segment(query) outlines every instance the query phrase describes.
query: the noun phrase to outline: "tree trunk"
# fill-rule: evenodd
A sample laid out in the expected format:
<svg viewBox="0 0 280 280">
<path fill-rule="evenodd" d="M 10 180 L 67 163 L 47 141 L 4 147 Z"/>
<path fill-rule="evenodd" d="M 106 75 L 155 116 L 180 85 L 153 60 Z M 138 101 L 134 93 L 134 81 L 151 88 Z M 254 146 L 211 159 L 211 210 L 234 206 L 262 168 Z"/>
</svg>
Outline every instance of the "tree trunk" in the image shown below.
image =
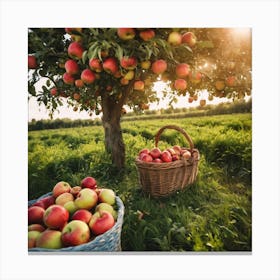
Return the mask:
<svg viewBox="0 0 280 280">
<path fill-rule="evenodd" d="M 111 155 L 112 163 L 119 169 L 124 168 L 125 162 L 125 146 L 123 140 L 121 128 L 120 124 L 121 112 L 122 107 L 120 103 L 117 103 L 114 97 L 110 97 L 106 92 L 102 96 L 102 107 L 103 113 L 102 122 L 104 130 L 105 136 L 105 148 L 107 152 Z"/>
</svg>

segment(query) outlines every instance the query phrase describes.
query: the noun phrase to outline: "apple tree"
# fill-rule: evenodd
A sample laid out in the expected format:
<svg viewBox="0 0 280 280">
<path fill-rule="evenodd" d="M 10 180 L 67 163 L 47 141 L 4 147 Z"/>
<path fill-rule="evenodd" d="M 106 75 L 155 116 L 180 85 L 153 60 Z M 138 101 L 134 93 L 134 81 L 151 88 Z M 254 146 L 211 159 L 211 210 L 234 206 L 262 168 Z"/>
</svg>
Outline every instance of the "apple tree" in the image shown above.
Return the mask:
<svg viewBox="0 0 280 280">
<path fill-rule="evenodd" d="M 28 33 L 28 87 L 29 95 L 35 97 L 39 103 L 45 104 L 51 115 L 65 100 L 73 110 L 87 111 L 90 116 L 102 114 L 102 120 L 105 136 L 105 149 L 111 156 L 113 164 L 118 168 L 124 167 L 125 157 L 125 151 L 120 122 L 122 116 L 125 112 L 125 105 L 136 111 L 148 110 L 150 102 L 160 101 L 154 88 L 154 82 L 161 80 L 166 83 L 166 89 L 163 93 L 164 98 L 171 90 L 170 104 L 174 103 L 179 95 L 189 95 L 189 102 L 198 97 L 200 90 L 208 90 L 209 98 L 218 97 L 241 98 L 251 94 L 251 43 L 249 38 L 243 40 L 228 29 L 216 28 L 180 28 L 176 29 L 166 28 L 29 28 Z M 200 106 L 205 105 L 206 101 L 200 100 Z M 42 86 L 38 91 L 39 80 Z"/>
</svg>

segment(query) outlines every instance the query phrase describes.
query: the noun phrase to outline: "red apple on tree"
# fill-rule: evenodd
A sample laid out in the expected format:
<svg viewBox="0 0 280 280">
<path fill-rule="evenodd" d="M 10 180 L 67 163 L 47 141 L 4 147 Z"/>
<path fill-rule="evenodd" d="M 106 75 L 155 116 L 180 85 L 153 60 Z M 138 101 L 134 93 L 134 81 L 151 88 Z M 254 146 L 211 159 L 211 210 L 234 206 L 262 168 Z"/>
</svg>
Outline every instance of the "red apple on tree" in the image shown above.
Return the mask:
<svg viewBox="0 0 280 280">
<path fill-rule="evenodd" d="M 91 219 L 89 223 L 89 226 L 91 230 L 94 235 L 99 235 L 104 233 L 110 229 L 114 226 L 115 222 L 114 218 L 112 214 L 106 211 L 101 211 L 93 214 Z"/>
<path fill-rule="evenodd" d="M 89 69 L 86 69 L 82 71 L 81 75 L 81 79 L 84 83 L 88 85 L 88 84 L 92 84 L 95 80 L 96 79 L 96 75 Z"/>
<path fill-rule="evenodd" d="M 78 209 L 78 210 L 74 212 L 71 218 L 73 220 L 80 220 L 86 223 L 88 223 L 91 218 L 92 214 L 89 210 L 83 209 Z"/>
<path fill-rule="evenodd" d="M 63 79 L 64 83 L 69 85 L 73 85 L 75 81 L 75 78 L 70 74 L 66 72 L 63 74 Z"/>
<path fill-rule="evenodd" d="M 187 84 L 186 80 L 182 79 L 176 79 L 174 83 L 174 88 L 179 91 L 183 91 L 186 90 L 187 86 Z"/>
<path fill-rule="evenodd" d="M 98 197 L 95 191 L 91 189 L 87 188 L 83 188 L 79 193 L 76 198 L 75 201 L 76 206 L 80 209 L 85 209 L 89 210 L 94 207 L 97 203 L 98 201 Z"/>
<path fill-rule="evenodd" d="M 120 63 L 121 67 L 125 68 L 123 69 L 131 70 L 135 69 L 137 65 L 137 59 L 134 57 L 130 57 L 126 56 L 121 58 Z"/>
<path fill-rule="evenodd" d="M 72 58 L 77 59 L 81 59 L 83 54 L 84 50 L 82 46 L 79 42 L 73 42 L 69 45 L 68 50 L 68 55 Z"/>
<path fill-rule="evenodd" d="M 51 229 L 62 229 L 63 227 L 67 222 L 69 218 L 69 213 L 63 206 L 54 204 L 55 205 L 52 205 L 46 209 L 43 218 L 44 224 Z"/>
<path fill-rule="evenodd" d="M 186 63 L 181 63 L 177 65 L 175 70 L 176 74 L 177 77 L 180 78 L 186 78 L 190 73 L 190 66 Z"/>
<path fill-rule="evenodd" d="M 130 40 L 134 38 L 136 33 L 135 32 L 134 28 L 118 28 L 117 31 L 117 33 L 120 39 L 125 40 Z"/>
<path fill-rule="evenodd" d="M 135 81 L 134 84 L 134 89 L 140 91 L 144 91 L 145 85 L 145 83 L 143 81 L 139 80 L 137 81 Z"/>
<path fill-rule="evenodd" d="M 182 43 L 186 43 L 188 46 L 193 47 L 196 43 L 197 40 L 196 37 L 193 32 L 187 32 L 183 34 L 182 37 Z"/>
<path fill-rule="evenodd" d="M 141 31 L 140 30 L 139 36 L 142 40 L 147 41 L 148 41 L 155 37 L 155 33 L 154 30 L 150 29 L 145 30 Z"/>
<path fill-rule="evenodd" d="M 31 55 L 28 55 L 28 68 L 31 69 L 36 69 L 38 65 L 37 66 L 37 61 L 35 56 Z"/>
<path fill-rule="evenodd" d="M 103 69 L 108 73 L 112 74 L 116 74 L 118 70 L 118 64 L 116 59 L 112 57 L 110 57 L 106 59 L 103 63 Z"/>
<path fill-rule="evenodd" d="M 67 247 L 70 246 L 75 246 L 83 244 L 88 242 L 90 238 L 90 230 L 87 224 L 84 222 L 80 220 L 72 220 L 64 226 L 64 227 L 61 234 L 61 238 L 63 245 Z"/>
<path fill-rule="evenodd" d="M 71 187 L 69 183 L 62 181 L 61 181 L 57 183 L 54 187 L 52 191 L 52 193 L 55 198 L 59 196 L 61 194 L 66 192 L 70 192 L 71 191 Z"/>
<path fill-rule="evenodd" d="M 83 178 L 80 184 L 81 187 L 84 188 L 96 189 L 97 187 L 97 183 L 95 178 L 88 176 L 89 177 L 85 177 L 84 180 Z"/>
<path fill-rule="evenodd" d="M 78 80 L 75 80 L 75 86 L 79 88 L 83 87 L 84 86 L 84 82 L 80 79 L 76 79 Z"/>
<path fill-rule="evenodd" d="M 152 63 L 152 69 L 153 73 L 157 74 L 158 75 L 164 73 L 167 69 L 167 64 L 165 60 L 159 59 Z"/>
<path fill-rule="evenodd" d="M 98 58 L 93 58 L 89 60 L 89 65 L 90 69 L 96 72 L 101 72 L 103 70 L 101 62 Z"/>
<path fill-rule="evenodd" d="M 66 61 L 65 64 L 65 69 L 68 74 L 74 75 L 78 73 L 79 71 L 79 66 L 75 60 L 71 59 L 70 59 Z"/>
<path fill-rule="evenodd" d="M 62 234 L 61 231 L 49 229 L 47 229 L 38 236 L 36 240 L 36 247 L 42 248 L 53 249 L 59 249 L 63 247 L 62 241 L 61 238 Z"/>
<path fill-rule="evenodd" d="M 54 87 L 50 89 L 50 93 L 52 96 L 56 96 L 57 94 L 57 89 L 58 88 Z"/>
<path fill-rule="evenodd" d="M 39 206 L 32 206 L 28 208 L 28 224 L 41 224 L 43 223 L 43 219 L 45 211 L 45 209 Z"/>
</svg>

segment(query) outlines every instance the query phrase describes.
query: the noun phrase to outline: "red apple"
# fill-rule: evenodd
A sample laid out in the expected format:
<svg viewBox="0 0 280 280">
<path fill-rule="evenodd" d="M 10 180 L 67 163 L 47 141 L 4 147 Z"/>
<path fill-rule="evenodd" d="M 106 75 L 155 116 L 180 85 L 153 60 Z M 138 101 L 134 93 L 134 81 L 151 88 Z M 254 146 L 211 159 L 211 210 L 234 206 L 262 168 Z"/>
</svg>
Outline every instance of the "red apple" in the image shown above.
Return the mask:
<svg viewBox="0 0 280 280">
<path fill-rule="evenodd" d="M 75 86 L 79 88 L 83 87 L 84 86 L 84 82 L 80 79 L 76 79 L 78 80 L 75 80 Z"/>
<path fill-rule="evenodd" d="M 173 145 L 173 149 L 177 155 L 181 155 L 181 147 L 179 145 L 175 145 L 174 147 Z"/>
<path fill-rule="evenodd" d="M 37 61 L 35 56 L 31 55 L 28 55 L 28 69 L 36 69 L 38 65 L 37 66 Z"/>
<path fill-rule="evenodd" d="M 79 66 L 75 60 L 71 59 L 70 59 L 66 61 L 65 64 L 65 69 L 68 74 L 74 75 L 78 73 L 79 71 Z"/>
<path fill-rule="evenodd" d="M 186 43 L 188 46 L 193 47 L 196 43 L 197 40 L 195 35 L 193 35 L 195 34 L 191 32 L 187 32 L 183 34 L 182 37 L 182 43 Z"/>
<path fill-rule="evenodd" d="M 45 211 L 45 209 L 39 206 L 32 206 L 28 208 L 28 224 L 37 224 L 35 223 L 42 224 L 43 222 L 43 218 Z"/>
<path fill-rule="evenodd" d="M 174 88 L 179 91 L 183 91 L 186 90 L 187 86 L 187 84 L 186 80 L 182 79 L 176 79 L 174 83 Z"/>
<path fill-rule="evenodd" d="M 189 103 L 192 103 L 194 99 L 192 98 L 194 97 L 189 97 L 188 100 Z"/>
<path fill-rule="evenodd" d="M 46 229 L 45 228 L 42 224 L 30 224 L 28 227 L 28 231 L 37 231 L 42 232 Z"/>
<path fill-rule="evenodd" d="M 144 155 L 140 156 L 140 159 L 145 162 L 152 162 L 153 160 L 152 156 L 151 156 L 148 154 L 142 154 Z"/>
<path fill-rule="evenodd" d="M 61 181 L 57 183 L 54 187 L 52 191 L 52 193 L 55 198 L 59 196 L 61 194 L 66 192 L 70 192 L 71 191 L 71 187 L 69 183 L 62 181 Z"/>
<path fill-rule="evenodd" d="M 73 220 L 66 224 L 62 231 L 61 238 L 63 245 L 67 247 L 70 246 L 75 246 L 83 244 L 88 242 L 90 238 L 90 230 L 87 224 L 84 222 L 80 220 Z"/>
<path fill-rule="evenodd" d="M 152 156 L 153 159 L 160 158 L 161 154 L 161 150 L 157 147 L 156 147 L 152 149 L 151 150 L 149 154 Z"/>
<path fill-rule="evenodd" d="M 137 81 L 135 81 L 134 84 L 134 90 L 143 91 L 144 91 L 145 85 L 143 81 L 139 80 Z"/>
<path fill-rule="evenodd" d="M 97 58 L 93 58 L 89 60 L 89 65 L 90 69 L 96 72 L 101 72 L 103 68 L 102 67 L 101 61 Z"/>
<path fill-rule="evenodd" d="M 77 59 L 81 59 L 83 54 L 84 50 L 82 46 L 79 42 L 73 42 L 69 45 L 68 50 L 68 55 L 72 58 Z"/>
<path fill-rule="evenodd" d="M 52 196 L 48 196 L 41 199 L 34 203 L 32 206 L 39 206 L 45 209 L 46 209 L 51 205 L 55 204 L 55 200 L 54 196 L 50 195 Z"/>
<path fill-rule="evenodd" d="M 36 241 L 37 239 L 41 233 L 40 231 L 32 230 L 33 231 L 28 231 L 28 248 L 32 248 L 36 247 Z"/>
<path fill-rule="evenodd" d="M 129 80 L 128 80 L 124 78 L 123 77 L 120 81 L 120 84 L 123 85 L 128 85 L 129 84 Z"/>
<path fill-rule="evenodd" d="M 126 56 L 121 58 L 120 63 L 121 67 L 125 68 L 123 69 L 131 70 L 135 69 L 137 65 L 137 59 L 134 57 L 128 57 Z"/>
<path fill-rule="evenodd" d="M 56 96 L 57 94 L 57 89 L 58 88 L 54 87 L 50 89 L 50 93 L 52 96 Z"/>
<path fill-rule="evenodd" d="M 155 160 L 154 158 L 152 162 L 157 163 L 162 163 L 163 161 L 159 158 L 155 158 Z"/>
<path fill-rule="evenodd" d="M 75 78 L 70 74 L 66 72 L 66 73 L 63 74 L 63 79 L 64 83 L 69 85 L 73 85 L 75 81 Z"/>
<path fill-rule="evenodd" d="M 58 196 L 55 200 L 55 204 L 63 206 L 65 206 L 63 205 L 69 201 L 73 201 L 74 200 L 74 196 L 70 193 L 66 192 L 67 193 L 63 193 Z"/>
<path fill-rule="evenodd" d="M 53 229 L 62 229 L 63 227 L 67 222 L 69 218 L 69 213 L 63 206 L 54 204 L 47 208 L 45 211 L 43 219 L 44 223 L 48 228 Z"/>
<path fill-rule="evenodd" d="M 125 40 L 130 40 L 134 38 L 135 36 L 135 32 L 134 28 L 118 28 L 117 31 L 117 33 L 120 39 Z"/>
<path fill-rule="evenodd" d="M 172 161 L 175 161 L 180 159 L 179 155 L 175 154 L 176 155 L 172 155 Z"/>
<path fill-rule="evenodd" d="M 186 150 L 185 150 L 182 155 L 182 156 L 184 159 L 188 159 L 191 158 L 191 154 L 190 151 Z"/>
<path fill-rule="evenodd" d="M 55 230 L 47 229 L 38 236 L 36 240 L 36 247 L 42 248 L 53 249 L 59 249 L 63 247 L 62 241 L 61 238 L 62 234 L 61 231 Z"/>
<path fill-rule="evenodd" d="M 81 187 L 84 188 L 96 189 L 97 185 L 97 183 L 95 179 L 95 178 L 88 176 L 89 177 L 85 177 L 84 180 L 83 178 L 80 184 Z"/>
<path fill-rule="evenodd" d="M 111 205 L 114 205 L 115 203 L 116 196 L 113 190 L 109 189 L 103 188 L 100 193 L 98 197 L 98 201 L 100 202 L 107 203 Z"/>
<path fill-rule="evenodd" d="M 141 150 L 138 155 L 139 156 L 142 154 L 149 154 L 150 150 L 146 148 L 145 148 Z"/>
<path fill-rule="evenodd" d="M 82 71 L 81 76 L 81 80 L 86 84 L 91 84 L 95 81 L 96 77 L 94 73 L 89 69 L 86 69 Z"/>
<path fill-rule="evenodd" d="M 170 33 L 167 40 L 171 45 L 176 46 L 180 45 L 182 42 L 182 36 L 179 32 L 175 31 L 174 31 Z"/>
<path fill-rule="evenodd" d="M 116 73 L 118 70 L 118 64 L 116 59 L 112 57 L 110 57 L 106 59 L 103 63 L 103 69 L 107 72 L 111 74 L 116 74 Z"/>
<path fill-rule="evenodd" d="M 83 188 L 79 193 L 76 198 L 75 201 L 76 206 L 80 209 L 85 209 L 89 210 L 94 207 L 97 203 L 98 201 L 98 197 L 95 191 L 91 189 L 87 188 Z"/>
<path fill-rule="evenodd" d="M 111 205 L 107 203 L 102 203 L 104 202 L 100 203 L 96 206 L 95 211 L 96 212 L 106 211 L 112 214 L 115 220 L 117 219 L 117 213 L 112 206 L 113 205 Z"/>
<path fill-rule="evenodd" d="M 165 60 L 159 59 L 161 60 L 156 60 L 156 61 L 152 63 L 152 69 L 153 73 L 157 74 L 158 75 L 164 73 L 167 69 L 167 64 Z"/>
<path fill-rule="evenodd" d="M 155 33 L 154 30 L 150 29 L 145 30 L 141 31 L 140 30 L 139 36 L 142 40 L 147 41 L 148 41 L 155 37 Z"/>
<path fill-rule="evenodd" d="M 172 148 L 168 148 L 167 150 L 171 155 L 172 156 L 177 154 L 175 150 Z"/>
<path fill-rule="evenodd" d="M 176 66 L 176 70 L 175 71 L 178 78 L 186 78 L 190 73 L 190 66 L 186 63 L 181 63 Z"/>
<path fill-rule="evenodd" d="M 166 150 L 162 152 L 161 156 L 161 160 L 164 162 L 171 162 L 172 161 L 172 157 L 170 153 L 171 152 L 169 152 Z"/>
<path fill-rule="evenodd" d="M 78 210 L 74 212 L 71 218 L 73 220 L 80 220 L 86 223 L 88 223 L 91 218 L 92 214 L 89 210 L 83 209 L 78 209 Z"/>
<path fill-rule="evenodd" d="M 89 226 L 91 230 L 94 235 L 99 235 L 104 233 L 110 229 L 114 226 L 115 222 L 114 218 L 112 214 L 106 211 L 101 211 L 94 214 L 93 214 L 91 219 L 89 223 Z"/>
</svg>

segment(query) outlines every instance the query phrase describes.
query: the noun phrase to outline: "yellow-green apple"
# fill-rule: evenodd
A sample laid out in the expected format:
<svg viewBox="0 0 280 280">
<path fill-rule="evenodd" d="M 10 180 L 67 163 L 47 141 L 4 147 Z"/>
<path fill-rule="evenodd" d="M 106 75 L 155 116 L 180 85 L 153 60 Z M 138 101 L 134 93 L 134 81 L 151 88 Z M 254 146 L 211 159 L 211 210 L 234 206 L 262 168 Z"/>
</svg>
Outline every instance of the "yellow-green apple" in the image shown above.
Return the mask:
<svg viewBox="0 0 280 280">
<path fill-rule="evenodd" d="M 228 78 L 227 76 L 225 83 L 226 81 L 226 85 L 232 87 L 230 86 L 235 86 L 235 80 L 236 82 L 235 77 L 236 76 L 229 76 Z"/>
<path fill-rule="evenodd" d="M 104 61 L 102 67 L 103 65 L 103 69 L 108 73 L 112 74 L 116 74 L 116 73 L 118 70 L 118 65 L 117 61 L 114 57 L 110 57 L 108 58 Z"/>
<path fill-rule="evenodd" d="M 161 154 L 161 150 L 157 147 L 156 147 L 152 149 L 151 150 L 149 154 L 152 156 L 153 159 L 160 158 Z"/>
<path fill-rule="evenodd" d="M 91 84 L 95 81 L 96 77 L 94 73 L 94 71 L 93 73 L 90 69 L 86 69 L 82 71 L 81 76 L 81 80 L 86 84 Z"/>
<path fill-rule="evenodd" d="M 90 238 L 90 230 L 88 225 L 84 221 L 78 220 L 73 220 L 71 221 L 65 225 L 62 231 L 61 238 L 63 245 L 67 247 L 70 246 L 75 246 L 83 244 L 88 242 Z"/>
<path fill-rule="evenodd" d="M 167 69 L 167 64 L 165 60 L 161 59 L 157 60 L 152 63 L 152 69 L 153 73 L 157 74 L 158 75 L 164 73 Z"/>
<path fill-rule="evenodd" d="M 96 179 L 90 176 L 83 178 L 80 184 L 81 187 L 84 188 L 96 189 L 97 185 Z"/>
<path fill-rule="evenodd" d="M 134 57 L 130 57 L 126 56 L 121 58 L 120 63 L 121 67 L 122 67 L 127 70 L 132 70 L 136 68 L 137 64 L 137 59 Z"/>
<path fill-rule="evenodd" d="M 96 72 L 101 72 L 103 68 L 102 67 L 101 61 L 97 58 L 91 58 L 89 61 L 89 65 L 90 69 Z"/>
<path fill-rule="evenodd" d="M 180 78 L 186 78 L 190 73 L 190 68 L 189 64 L 185 63 L 181 63 L 177 65 L 175 70 L 176 74 L 177 77 Z"/>
<path fill-rule="evenodd" d="M 36 247 L 36 241 L 39 236 L 41 233 L 40 231 L 32 230 L 30 231 L 28 231 L 28 248 L 32 248 Z"/>
<path fill-rule="evenodd" d="M 183 91 L 186 90 L 187 86 L 187 84 L 186 80 L 179 78 L 181 79 L 176 79 L 174 82 L 174 88 L 179 91 Z"/>
<path fill-rule="evenodd" d="M 190 151 L 186 150 L 182 153 L 182 157 L 185 159 L 187 159 L 191 158 L 191 154 Z"/>
<path fill-rule="evenodd" d="M 41 224 L 30 224 L 28 227 L 28 231 L 36 231 L 43 232 L 46 228 Z"/>
<path fill-rule="evenodd" d="M 36 242 L 36 247 L 42 248 L 53 249 L 59 249 L 63 247 L 62 241 L 61 238 L 62 234 L 61 231 L 49 229 L 48 229 L 38 235 Z"/>
<path fill-rule="evenodd" d="M 146 29 L 148 30 L 144 30 L 139 32 L 139 36 L 142 40 L 147 41 L 148 41 L 155 37 L 155 33 L 154 30 L 150 29 Z"/>
<path fill-rule="evenodd" d="M 69 45 L 68 50 L 68 54 L 71 58 L 76 59 L 81 59 L 83 54 L 84 50 L 82 46 L 79 42 L 73 42 Z"/>
<path fill-rule="evenodd" d="M 120 39 L 125 40 L 130 40 L 134 38 L 136 34 L 134 28 L 118 28 L 117 31 L 117 35 L 118 35 Z"/>
<path fill-rule="evenodd" d="M 135 81 L 134 84 L 134 90 L 143 91 L 144 91 L 145 87 L 145 83 L 143 81 L 139 80 L 137 81 Z"/>
<path fill-rule="evenodd" d="M 172 31 L 169 35 L 167 40 L 171 45 L 176 46 L 180 45 L 182 42 L 182 36 L 179 32 L 175 31 Z"/>
<path fill-rule="evenodd" d="M 206 100 L 205 99 L 201 99 L 200 102 L 200 106 L 202 107 L 206 105 Z"/>
<path fill-rule="evenodd" d="M 164 162 L 171 162 L 172 161 L 172 157 L 170 153 L 171 152 L 169 152 L 166 150 L 164 150 L 161 155 L 161 160 Z"/>
<path fill-rule="evenodd" d="M 39 206 L 45 209 L 47 209 L 49 206 L 54 204 L 55 202 L 55 198 L 51 195 L 46 197 L 45 197 L 35 202 L 32 206 Z"/>
<path fill-rule="evenodd" d="M 215 83 L 215 85 L 216 89 L 220 91 L 224 89 L 225 87 L 225 82 L 221 80 L 217 80 Z"/>
<path fill-rule="evenodd" d="M 71 191 L 71 187 L 70 184 L 64 181 L 61 181 L 57 183 L 53 188 L 52 193 L 55 198 L 59 196 L 61 194 L 66 192 L 70 192 Z"/>
<path fill-rule="evenodd" d="M 152 162 L 153 160 L 152 156 L 148 154 L 141 154 L 139 158 L 141 160 L 145 162 Z"/>
<path fill-rule="evenodd" d="M 78 209 L 74 201 L 69 201 L 67 202 L 62 206 L 69 212 L 70 216 L 78 210 Z"/>
<path fill-rule="evenodd" d="M 63 80 L 65 84 L 69 85 L 73 85 L 75 81 L 74 75 L 73 77 L 71 74 L 70 74 L 66 72 L 63 74 Z"/>
<path fill-rule="evenodd" d="M 107 211 L 99 211 L 93 214 L 89 223 L 89 226 L 91 230 L 94 235 L 99 235 L 104 233 L 113 227 L 115 223 L 115 220 L 112 214 Z"/>
<path fill-rule="evenodd" d="M 36 69 L 38 65 L 37 66 L 37 61 L 35 56 L 31 55 L 28 55 L 28 68 L 31 69 Z"/>
<path fill-rule="evenodd" d="M 109 189 L 103 188 L 100 193 L 98 197 L 99 202 L 103 202 L 107 203 L 111 205 L 114 205 L 115 203 L 116 196 L 113 190 Z"/>
<path fill-rule="evenodd" d="M 55 204 L 59 205 L 64 206 L 65 203 L 69 201 L 74 201 L 74 197 L 71 193 L 65 192 L 67 193 L 63 193 L 58 196 L 55 200 Z"/>
<path fill-rule="evenodd" d="M 182 37 L 182 43 L 186 43 L 188 46 L 193 47 L 196 43 L 197 39 L 193 32 L 187 32 L 183 34 Z"/>
<path fill-rule="evenodd" d="M 76 198 L 75 201 L 76 206 L 80 209 L 85 209 L 89 210 L 94 207 L 97 203 L 98 201 L 98 197 L 96 193 L 93 189 L 85 188 L 83 188 L 79 193 Z"/>
<path fill-rule="evenodd" d="M 63 227 L 67 222 L 69 218 L 69 213 L 63 206 L 54 204 L 54 205 L 49 206 L 45 211 L 43 218 L 44 223 L 48 228 L 53 229 L 62 229 Z"/>
<path fill-rule="evenodd" d="M 144 61 L 142 61 L 141 64 L 141 68 L 145 70 L 149 69 L 151 65 L 151 62 L 148 60 Z"/>
<path fill-rule="evenodd" d="M 56 96 L 57 94 L 57 89 L 58 88 L 54 87 L 50 89 L 50 93 L 52 96 Z"/>
<path fill-rule="evenodd" d="M 79 71 L 79 67 L 78 63 L 74 60 L 72 59 L 70 59 L 66 61 L 65 64 L 65 68 L 66 72 L 72 75 L 74 75 L 78 73 Z"/>
<path fill-rule="evenodd" d="M 88 223 L 91 218 L 92 214 L 89 210 L 83 209 L 79 209 L 73 213 L 72 218 L 70 219 L 75 220 L 80 220 L 86 223 Z"/>
<path fill-rule="evenodd" d="M 134 77 L 134 71 L 133 70 L 129 70 L 124 76 L 123 78 L 129 81 L 130 79 L 131 81 Z"/>
<path fill-rule="evenodd" d="M 76 79 L 78 80 L 75 80 L 75 86 L 79 88 L 83 87 L 84 86 L 84 82 L 80 79 Z"/>
<path fill-rule="evenodd" d="M 82 188 L 81 186 L 75 186 L 71 188 L 70 193 L 75 197 L 76 197 Z"/>
<path fill-rule="evenodd" d="M 28 208 L 28 224 L 34 224 L 36 223 L 41 224 L 43 223 L 43 219 L 45 211 L 45 209 L 39 206 L 32 206 Z"/>
<path fill-rule="evenodd" d="M 96 206 L 95 211 L 95 212 L 102 211 L 107 211 L 112 214 L 115 220 L 116 220 L 117 216 L 117 212 L 114 210 L 113 206 L 107 203 L 100 203 Z"/>
</svg>

